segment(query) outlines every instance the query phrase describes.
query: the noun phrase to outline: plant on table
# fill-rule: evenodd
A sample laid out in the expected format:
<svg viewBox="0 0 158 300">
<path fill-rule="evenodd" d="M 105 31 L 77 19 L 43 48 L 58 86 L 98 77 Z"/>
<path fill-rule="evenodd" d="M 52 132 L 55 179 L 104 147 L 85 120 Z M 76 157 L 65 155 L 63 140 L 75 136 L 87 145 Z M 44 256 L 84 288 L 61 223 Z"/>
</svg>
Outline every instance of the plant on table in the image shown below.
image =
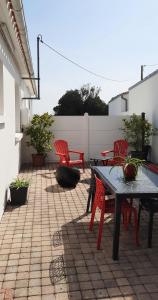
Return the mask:
<svg viewBox="0 0 158 300">
<path fill-rule="evenodd" d="M 41 166 L 44 164 L 45 158 L 48 152 L 52 149 L 51 144 L 51 139 L 53 138 L 53 134 L 50 128 L 54 121 L 52 115 L 47 113 L 42 114 L 44 115 L 39 115 L 35 114 L 32 119 L 30 126 L 28 126 L 25 131 L 26 135 L 30 136 L 30 141 L 26 143 L 29 146 L 33 146 L 37 153 L 36 154 L 32 154 L 33 164 L 35 166 Z"/>
<path fill-rule="evenodd" d="M 143 165 L 145 161 L 145 160 L 140 159 L 132 157 L 127 156 L 126 158 L 122 158 L 121 157 L 122 161 L 120 165 L 120 162 L 111 168 L 110 171 L 111 173 L 111 171 L 114 167 L 119 165 L 120 166 L 121 164 L 122 168 L 123 168 L 123 173 L 125 181 L 130 181 L 135 180 L 138 172 L 139 167 Z M 120 158 L 119 156 L 118 158 Z"/>
</svg>

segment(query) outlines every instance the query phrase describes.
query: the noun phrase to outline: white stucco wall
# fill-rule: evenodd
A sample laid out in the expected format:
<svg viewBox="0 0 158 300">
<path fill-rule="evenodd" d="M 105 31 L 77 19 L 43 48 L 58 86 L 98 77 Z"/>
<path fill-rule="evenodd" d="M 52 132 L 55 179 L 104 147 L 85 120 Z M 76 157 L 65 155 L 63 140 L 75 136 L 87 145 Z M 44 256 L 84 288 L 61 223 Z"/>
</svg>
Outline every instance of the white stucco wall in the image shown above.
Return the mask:
<svg viewBox="0 0 158 300">
<path fill-rule="evenodd" d="M 128 113 L 132 115 L 134 113 L 138 115 L 145 111 L 146 117 L 153 125 L 154 126 L 158 128 L 158 73 L 154 73 L 156 74 L 152 76 L 147 79 L 129 90 L 129 109 Z M 158 163 L 158 136 L 156 136 L 152 138 L 152 160 L 157 163 Z"/>
<path fill-rule="evenodd" d="M 0 85 L 3 89 L 3 95 L 1 95 L 1 104 L 3 101 L 3 112 L 1 109 L 0 116 L 0 219 L 3 212 L 8 196 L 8 187 L 10 183 L 17 175 L 19 170 L 21 157 L 20 152 L 21 142 L 15 142 L 15 136 L 16 132 L 20 132 L 21 128 L 20 121 L 20 110 L 22 103 L 20 92 L 21 89 L 25 89 L 23 87 L 24 83 L 22 83 L 18 69 L 14 61 L 12 56 L 9 52 L 3 40 L 0 35 L 0 63 L 2 67 L 0 69 Z"/>
<path fill-rule="evenodd" d="M 55 122 L 54 122 L 52 127 L 52 131 L 54 135 L 54 139 L 64 139 L 68 141 L 70 149 L 83 151 L 85 154 L 85 159 L 88 160 L 92 157 L 95 157 L 100 154 L 101 151 L 111 149 L 113 148 L 113 142 L 118 139 L 122 138 L 122 132 L 120 129 L 122 126 L 122 117 L 118 116 L 90 116 L 86 115 L 84 116 L 55 116 L 54 118 Z M 23 139 L 22 144 L 22 159 L 24 163 L 31 162 L 31 155 L 35 151 L 29 147 L 27 147 L 26 142 L 28 139 L 28 137 Z M 48 161 L 56 161 L 57 159 L 53 148 L 48 157 Z"/>
</svg>

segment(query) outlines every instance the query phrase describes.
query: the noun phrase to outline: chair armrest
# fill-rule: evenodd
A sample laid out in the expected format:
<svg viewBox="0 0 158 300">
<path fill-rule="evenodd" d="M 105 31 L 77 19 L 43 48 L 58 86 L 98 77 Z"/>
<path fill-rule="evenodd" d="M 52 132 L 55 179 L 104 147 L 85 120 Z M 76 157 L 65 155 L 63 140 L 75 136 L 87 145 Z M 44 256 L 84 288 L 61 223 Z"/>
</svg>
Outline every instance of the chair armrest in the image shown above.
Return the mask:
<svg viewBox="0 0 158 300">
<path fill-rule="evenodd" d="M 80 151 L 74 150 L 69 150 L 70 153 L 83 154 L 85 153 Z"/>
<path fill-rule="evenodd" d="M 66 155 L 62 153 L 58 152 L 57 152 L 54 154 L 61 156 L 66 157 Z"/>
<path fill-rule="evenodd" d="M 69 153 L 79 154 L 80 156 L 80 160 L 83 160 L 84 158 L 84 152 L 73 150 L 69 150 Z"/>
<path fill-rule="evenodd" d="M 109 150 L 101 152 L 101 155 L 104 156 L 108 155 L 110 153 L 115 151 L 113 150 Z"/>
</svg>

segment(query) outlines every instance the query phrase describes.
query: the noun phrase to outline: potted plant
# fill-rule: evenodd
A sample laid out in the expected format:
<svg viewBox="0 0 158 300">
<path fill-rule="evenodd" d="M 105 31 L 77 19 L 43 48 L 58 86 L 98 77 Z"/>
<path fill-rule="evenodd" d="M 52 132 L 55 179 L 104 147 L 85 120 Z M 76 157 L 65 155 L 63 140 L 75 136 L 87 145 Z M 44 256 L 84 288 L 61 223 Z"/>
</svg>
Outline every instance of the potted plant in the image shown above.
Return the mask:
<svg viewBox="0 0 158 300">
<path fill-rule="evenodd" d="M 130 157 L 126 157 L 122 166 L 123 166 L 123 172 L 125 181 L 130 181 L 135 180 L 138 172 L 139 167 L 142 166 L 145 161 L 145 160 L 140 159 L 138 158 Z"/>
<path fill-rule="evenodd" d="M 120 157 L 117 158 L 120 159 L 121 163 L 120 162 L 111 168 L 110 171 L 116 166 L 122 166 L 123 170 L 123 173 L 125 181 L 131 181 L 135 180 L 138 172 L 139 167 L 143 165 L 145 161 L 141 159 L 128 156 L 126 158 Z"/>
<path fill-rule="evenodd" d="M 144 118 L 143 120 L 142 116 L 139 116 L 135 114 L 134 114 L 128 119 L 123 119 L 123 127 L 121 128 L 123 131 L 125 139 L 127 140 L 129 144 L 133 149 L 135 151 L 131 151 L 131 155 L 138 158 L 143 159 L 147 159 L 148 153 L 151 148 L 150 144 L 150 140 L 151 136 L 157 134 L 157 129 L 153 127 L 151 123 L 146 119 Z"/>
<path fill-rule="evenodd" d="M 25 131 L 26 135 L 30 136 L 30 140 L 31 141 L 27 142 L 28 146 L 33 146 L 37 153 L 36 154 L 32 154 L 32 158 L 33 166 L 37 167 L 42 166 L 43 166 L 45 162 L 45 158 L 48 152 L 52 149 L 51 144 L 51 138 L 53 137 L 53 133 L 50 129 L 51 126 L 54 121 L 52 115 L 47 113 L 42 114 L 44 115 L 39 115 L 35 114 L 32 119 L 30 126 L 27 127 Z"/>
<path fill-rule="evenodd" d="M 12 182 L 11 183 L 9 187 L 10 188 L 11 204 L 12 205 L 20 205 L 25 204 L 25 203 L 27 199 L 27 193 L 29 185 L 29 181 L 22 179 L 17 178 Z"/>
</svg>

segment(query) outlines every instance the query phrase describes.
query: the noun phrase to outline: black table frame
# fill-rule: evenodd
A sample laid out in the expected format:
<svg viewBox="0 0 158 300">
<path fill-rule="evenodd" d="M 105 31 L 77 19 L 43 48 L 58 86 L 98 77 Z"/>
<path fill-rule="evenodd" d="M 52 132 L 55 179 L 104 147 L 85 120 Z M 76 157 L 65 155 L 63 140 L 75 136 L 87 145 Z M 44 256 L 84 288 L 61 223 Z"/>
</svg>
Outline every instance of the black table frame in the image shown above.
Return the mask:
<svg viewBox="0 0 158 300">
<path fill-rule="evenodd" d="M 121 204 L 122 200 L 126 198 L 147 199 L 152 198 L 150 197 L 158 198 L 158 175 L 156 174 L 155 174 L 157 181 L 157 187 L 154 183 L 153 187 L 153 191 L 146 192 L 130 191 L 127 190 L 127 192 L 123 193 L 121 191 L 117 190 L 117 186 L 110 180 L 110 175 L 107 179 L 103 171 L 105 169 L 110 170 L 109 167 L 101 167 L 93 166 L 92 168 L 91 166 L 92 174 L 92 180 L 94 180 L 94 174 L 95 174 L 102 180 L 106 187 L 108 187 L 115 196 L 115 209 L 114 224 L 113 241 L 113 245 L 112 256 L 113 260 L 118 260 L 119 258 L 119 240 L 120 232 L 121 212 Z M 94 181 L 93 181 L 91 193 L 91 197 L 94 197 Z M 128 187 L 124 181 L 123 185 Z M 152 174 L 154 173 L 148 170 L 149 174 L 152 173 Z M 115 167 L 115 169 L 116 169 L 121 167 Z M 147 179 L 149 177 L 145 175 Z M 108 173 L 109 174 L 109 170 Z"/>
</svg>

